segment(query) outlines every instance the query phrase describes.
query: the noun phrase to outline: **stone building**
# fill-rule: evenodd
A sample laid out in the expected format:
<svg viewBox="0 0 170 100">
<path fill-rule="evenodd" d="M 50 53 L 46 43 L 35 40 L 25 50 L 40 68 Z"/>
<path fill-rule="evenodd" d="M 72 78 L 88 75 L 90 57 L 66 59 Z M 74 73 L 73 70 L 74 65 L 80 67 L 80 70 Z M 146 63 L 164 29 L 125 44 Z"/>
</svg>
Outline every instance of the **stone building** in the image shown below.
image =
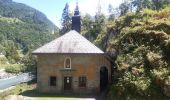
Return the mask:
<svg viewBox="0 0 170 100">
<path fill-rule="evenodd" d="M 78 9 L 77 5 L 75 12 L 75 13 L 72 19 L 72 26 L 73 30 L 54 40 L 49 43 L 48 43 L 34 51 L 33 50 L 33 54 L 37 55 L 37 88 L 42 92 L 52 92 L 59 93 L 69 91 L 67 92 L 82 93 L 97 93 L 101 91 L 107 87 L 107 86 L 111 81 L 111 64 L 109 60 L 109 57 L 101 50 L 85 38 L 79 33 L 81 29 L 80 28 L 80 18 Z"/>
</svg>

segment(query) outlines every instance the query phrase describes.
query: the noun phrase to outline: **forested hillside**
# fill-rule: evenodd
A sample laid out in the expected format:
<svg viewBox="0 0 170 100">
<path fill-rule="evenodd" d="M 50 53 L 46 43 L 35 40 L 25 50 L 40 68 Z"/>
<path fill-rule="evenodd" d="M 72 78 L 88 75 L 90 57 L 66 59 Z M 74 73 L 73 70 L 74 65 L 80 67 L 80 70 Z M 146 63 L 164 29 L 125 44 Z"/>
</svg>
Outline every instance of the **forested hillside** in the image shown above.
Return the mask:
<svg viewBox="0 0 170 100">
<path fill-rule="evenodd" d="M 23 4 L 14 2 L 11 0 L 0 0 L 0 54 L 6 56 L 0 58 L 0 63 L 2 67 L 5 63 L 15 64 L 16 63 L 21 63 L 26 62 L 26 56 L 30 55 L 29 52 L 30 54 L 32 50 L 37 48 L 52 40 L 59 35 L 58 34 L 59 29 L 50 21 L 47 18 L 44 14 L 35 9 Z"/>
<path fill-rule="evenodd" d="M 109 16 L 106 16 L 99 11 L 101 11 L 100 7 L 94 17 L 87 14 L 84 16 L 82 16 L 82 34 L 89 40 L 94 43 L 99 47 L 106 52 L 108 52 L 113 60 L 113 81 L 112 85 L 109 89 L 110 91 L 108 95 L 111 100 L 170 100 L 170 0 L 125 0 L 119 7 L 115 9 L 110 4 L 108 7 Z M 68 28 L 63 26 L 63 30 L 64 29 Z M 67 21 L 69 17 L 65 17 Z M 69 27 L 66 23 L 65 25 Z"/>
<path fill-rule="evenodd" d="M 120 17 L 115 21 L 115 25 L 113 27 L 114 31 L 116 29 L 121 31 L 113 37 L 110 44 L 109 49 L 116 48 L 117 57 L 115 62 L 118 69 L 114 72 L 118 74 L 115 78 L 119 80 L 112 86 L 113 95 L 117 98 L 122 99 L 133 98 L 133 99 L 137 98 L 141 99 L 158 100 L 162 98 L 167 99 L 166 96 L 170 96 L 170 40 L 170 7 L 157 11 L 148 9 L 144 9 L 137 13 L 128 13 Z"/>
<path fill-rule="evenodd" d="M 113 84 L 111 90 L 112 99 L 123 100 L 135 99 L 140 100 L 162 100 L 160 99 L 168 100 L 170 96 L 170 30 L 170 6 L 168 5 L 170 2 L 164 0 L 156 3 L 156 1 L 149 0 L 143 1 L 135 0 L 129 3 L 126 2 L 119 6 L 128 7 L 125 11 L 125 9 L 120 9 L 120 16 L 113 21 L 112 19 L 111 28 L 107 28 L 115 35 L 108 40 L 109 44 L 107 48 L 108 51 L 116 53 L 115 59 L 115 67 L 114 71 Z M 129 9 L 129 5 L 137 7 L 136 11 L 130 11 Z M 135 4 L 141 5 L 137 6 Z"/>
</svg>

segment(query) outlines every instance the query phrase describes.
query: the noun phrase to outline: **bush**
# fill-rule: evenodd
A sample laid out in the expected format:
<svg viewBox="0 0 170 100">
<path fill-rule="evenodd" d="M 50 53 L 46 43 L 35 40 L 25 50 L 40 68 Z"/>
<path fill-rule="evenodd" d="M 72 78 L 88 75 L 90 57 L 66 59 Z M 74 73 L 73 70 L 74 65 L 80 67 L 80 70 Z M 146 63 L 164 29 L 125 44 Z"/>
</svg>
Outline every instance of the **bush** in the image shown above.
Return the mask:
<svg viewBox="0 0 170 100">
<path fill-rule="evenodd" d="M 4 56 L 5 57 L 0 57 L 0 64 L 7 64 L 8 62 L 7 58 Z"/>
<path fill-rule="evenodd" d="M 25 71 L 36 71 L 36 58 L 31 54 L 31 50 L 29 50 L 27 54 L 23 57 L 21 61 L 24 65 L 25 67 Z"/>
<path fill-rule="evenodd" d="M 153 68 L 162 67 L 166 67 L 167 65 L 167 64 L 164 60 L 163 62 L 163 58 L 162 55 L 156 53 L 151 52 L 147 53 L 146 58 L 146 59 L 151 67 Z"/>
<path fill-rule="evenodd" d="M 5 69 L 6 72 L 11 73 L 17 73 L 21 72 L 25 70 L 24 66 L 20 64 L 12 64 L 8 65 Z"/>
</svg>

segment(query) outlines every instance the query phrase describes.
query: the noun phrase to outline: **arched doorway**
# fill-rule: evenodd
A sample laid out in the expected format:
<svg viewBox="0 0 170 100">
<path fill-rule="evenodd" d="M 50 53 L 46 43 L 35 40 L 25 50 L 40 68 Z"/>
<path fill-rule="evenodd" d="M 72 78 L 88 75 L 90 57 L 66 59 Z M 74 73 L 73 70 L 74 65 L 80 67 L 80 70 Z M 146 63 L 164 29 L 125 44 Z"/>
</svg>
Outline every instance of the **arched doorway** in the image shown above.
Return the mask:
<svg viewBox="0 0 170 100">
<path fill-rule="evenodd" d="M 100 91 L 102 91 L 106 89 L 108 84 L 108 69 L 104 66 L 105 67 L 101 67 L 100 70 Z"/>
</svg>

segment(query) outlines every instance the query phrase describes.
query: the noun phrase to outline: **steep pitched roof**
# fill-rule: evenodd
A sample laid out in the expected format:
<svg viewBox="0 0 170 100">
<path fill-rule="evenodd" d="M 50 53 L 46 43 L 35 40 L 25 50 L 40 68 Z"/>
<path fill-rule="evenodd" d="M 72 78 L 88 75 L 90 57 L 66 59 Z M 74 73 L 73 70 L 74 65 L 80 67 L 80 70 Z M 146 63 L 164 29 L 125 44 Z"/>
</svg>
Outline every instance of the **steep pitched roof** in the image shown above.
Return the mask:
<svg viewBox="0 0 170 100">
<path fill-rule="evenodd" d="M 50 42 L 39 48 L 34 51 L 33 50 L 33 54 L 37 54 L 52 53 L 94 53 L 96 54 L 105 53 L 97 47 L 81 35 L 77 32 L 73 30 L 60 37 Z"/>
</svg>

